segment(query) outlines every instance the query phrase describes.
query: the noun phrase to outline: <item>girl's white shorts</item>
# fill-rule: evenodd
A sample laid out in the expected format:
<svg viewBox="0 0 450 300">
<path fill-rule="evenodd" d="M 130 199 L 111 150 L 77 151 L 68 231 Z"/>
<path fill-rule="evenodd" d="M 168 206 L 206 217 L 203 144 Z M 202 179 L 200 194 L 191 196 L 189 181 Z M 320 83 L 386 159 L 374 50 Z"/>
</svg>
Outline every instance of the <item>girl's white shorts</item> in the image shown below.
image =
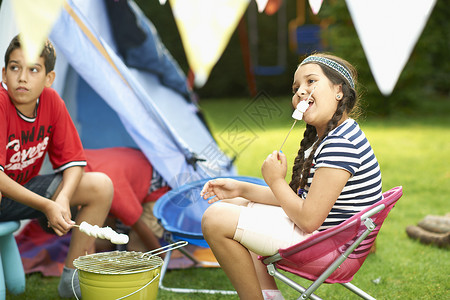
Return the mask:
<svg viewBox="0 0 450 300">
<path fill-rule="evenodd" d="M 252 252 L 262 256 L 269 256 L 277 253 L 279 249 L 286 248 L 304 240 L 316 232 L 309 234 L 305 233 L 297 226 L 289 218 L 281 207 L 251 202 L 246 206 L 242 206 L 237 228 L 233 239 L 239 242 Z"/>
</svg>

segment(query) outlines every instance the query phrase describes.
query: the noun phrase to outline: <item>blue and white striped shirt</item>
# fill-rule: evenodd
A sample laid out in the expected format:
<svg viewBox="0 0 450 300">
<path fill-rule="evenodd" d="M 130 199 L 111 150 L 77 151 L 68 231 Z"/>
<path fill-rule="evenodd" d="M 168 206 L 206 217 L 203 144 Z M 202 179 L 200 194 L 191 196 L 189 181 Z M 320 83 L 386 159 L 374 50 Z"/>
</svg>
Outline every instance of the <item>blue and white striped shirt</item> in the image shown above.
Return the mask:
<svg viewBox="0 0 450 300">
<path fill-rule="evenodd" d="M 347 170 L 351 176 L 323 224 L 318 229 L 323 230 L 341 223 L 360 211 L 382 199 L 382 189 L 381 174 L 378 162 L 370 145 L 364 134 L 354 119 L 348 119 L 339 126 L 330 132 L 323 140 L 317 149 L 315 153 L 305 192 L 302 196 L 305 197 L 313 179 L 314 174 L 317 169 L 322 167 L 337 168 Z M 311 149 L 305 153 L 306 158 Z"/>
</svg>

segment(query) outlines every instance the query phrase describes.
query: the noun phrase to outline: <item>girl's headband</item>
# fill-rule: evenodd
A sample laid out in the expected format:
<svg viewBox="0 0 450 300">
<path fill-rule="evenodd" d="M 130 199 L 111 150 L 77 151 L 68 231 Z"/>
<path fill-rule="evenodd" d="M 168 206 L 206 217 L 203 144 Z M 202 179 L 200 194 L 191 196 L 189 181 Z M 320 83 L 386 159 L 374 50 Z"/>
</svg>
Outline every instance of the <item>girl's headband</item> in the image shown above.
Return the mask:
<svg viewBox="0 0 450 300">
<path fill-rule="evenodd" d="M 350 73 L 347 68 L 333 60 L 324 57 L 316 56 L 309 56 L 301 62 L 300 66 L 306 63 L 311 62 L 315 62 L 320 63 L 329 67 L 341 74 L 349 83 L 352 88 L 355 88 L 354 82 Z"/>
</svg>

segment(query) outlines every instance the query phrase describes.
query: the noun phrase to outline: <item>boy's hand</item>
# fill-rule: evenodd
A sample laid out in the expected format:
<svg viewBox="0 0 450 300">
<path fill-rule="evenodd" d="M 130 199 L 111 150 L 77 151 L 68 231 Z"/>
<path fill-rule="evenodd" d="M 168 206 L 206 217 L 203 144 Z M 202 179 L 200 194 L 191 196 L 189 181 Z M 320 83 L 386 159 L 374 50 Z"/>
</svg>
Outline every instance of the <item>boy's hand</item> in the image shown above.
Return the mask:
<svg viewBox="0 0 450 300">
<path fill-rule="evenodd" d="M 225 178 L 219 178 L 221 179 L 216 179 L 208 181 L 204 186 L 200 194 L 205 200 L 212 197 L 214 198 L 208 200 L 208 203 L 212 204 L 213 203 L 220 200 L 233 198 L 238 197 L 240 193 L 238 184 L 239 182 L 233 179 Z"/>
<path fill-rule="evenodd" d="M 50 202 L 45 212 L 49 223 L 49 226 L 53 228 L 57 235 L 61 236 L 67 233 L 72 227 L 75 222 L 66 217 L 71 214 L 69 209 L 69 213 L 66 208 L 60 205 L 59 203 L 49 200 Z"/>
<path fill-rule="evenodd" d="M 287 160 L 285 155 L 281 152 L 273 151 L 273 153 L 269 154 L 263 164 L 261 168 L 262 175 L 266 183 L 270 186 L 274 182 L 279 179 L 285 180 L 286 175 L 287 171 Z"/>
<path fill-rule="evenodd" d="M 57 196 L 57 197 L 55 201 L 57 203 L 65 209 L 65 213 L 63 214 L 63 218 L 68 222 L 72 221 L 71 220 L 70 200 L 70 199 L 61 193 Z"/>
</svg>

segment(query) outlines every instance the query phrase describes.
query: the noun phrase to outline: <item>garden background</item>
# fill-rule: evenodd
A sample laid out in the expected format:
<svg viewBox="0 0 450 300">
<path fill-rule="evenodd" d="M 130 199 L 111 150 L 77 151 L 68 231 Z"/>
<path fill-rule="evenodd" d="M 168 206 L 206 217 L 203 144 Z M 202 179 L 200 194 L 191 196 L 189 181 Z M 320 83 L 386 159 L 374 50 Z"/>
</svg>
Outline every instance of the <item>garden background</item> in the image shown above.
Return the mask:
<svg viewBox="0 0 450 300">
<path fill-rule="evenodd" d="M 450 299 L 450 257 L 447 249 L 422 244 L 408 238 L 405 232 L 406 226 L 415 224 L 427 215 L 442 215 L 449 212 L 448 197 L 450 193 L 450 138 L 449 59 L 449 24 L 450 8 L 446 1 L 438 0 L 427 24 L 391 96 L 383 96 L 377 88 L 344 1 L 331 0 L 324 3 L 319 16 L 307 15 L 307 22 L 317 24 L 325 20 L 330 23 L 327 30 L 321 33 L 326 50 L 351 61 L 358 68 L 364 113 L 359 120 L 363 129 L 371 142 L 380 163 L 383 177 L 383 191 L 402 184 L 404 195 L 389 216 L 380 233 L 375 254 L 371 254 L 355 278 L 356 284 L 378 299 Z M 292 124 L 290 103 L 292 75 L 302 57 L 288 50 L 285 73 L 277 76 L 256 76 L 258 96 L 250 96 L 245 74 L 238 33 L 235 31 L 222 57 L 214 68 L 208 81 L 203 88 L 194 90 L 199 100 L 199 104 L 216 139 L 228 155 L 236 155 L 236 164 L 239 174 L 260 177 L 260 165 L 267 154 L 278 148 Z M 162 6 L 156 1 L 138 0 L 138 4 L 155 25 L 163 42 L 186 73 L 188 68 L 181 42 L 169 5 Z M 190 269 L 170 272 L 166 275 L 167 285 L 173 284 L 202 288 L 232 288 L 220 269 Z M 58 278 L 46 278 L 37 274 L 27 275 L 27 289 L 25 294 L 17 296 L 8 295 L 6 299 L 58 299 L 57 288 Z M 273 17 L 260 14 L 258 18 L 261 46 L 260 61 L 272 63 L 277 50 L 272 41 L 276 35 Z M 242 136 L 246 143 L 230 146 L 229 129 L 238 116 L 249 129 Z M 325 299 L 350 299 L 349 293 L 341 287 L 325 285 L 316 292 Z M 283 149 L 291 162 L 298 148 L 298 142 L 302 132 L 302 126 L 298 123 Z M 233 296 L 183 295 L 160 291 L 157 299 L 237 299 Z M 257 101 L 265 101 L 270 109 L 263 119 L 255 120 L 245 113 Z M 287 20 L 296 18 L 296 0 L 287 0 Z M 285 287 L 279 284 L 287 300 L 296 296 Z"/>
</svg>

